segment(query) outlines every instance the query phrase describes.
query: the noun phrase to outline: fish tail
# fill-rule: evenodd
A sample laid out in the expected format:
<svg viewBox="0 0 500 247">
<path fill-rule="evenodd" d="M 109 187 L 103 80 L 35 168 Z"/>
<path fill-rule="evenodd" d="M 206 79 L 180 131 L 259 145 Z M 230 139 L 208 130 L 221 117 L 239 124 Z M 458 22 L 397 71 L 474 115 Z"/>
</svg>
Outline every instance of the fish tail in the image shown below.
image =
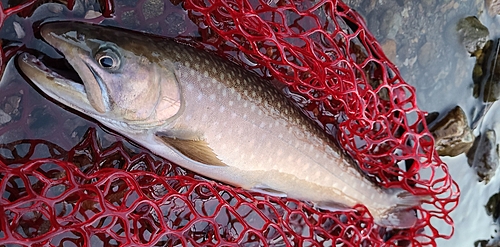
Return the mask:
<svg viewBox="0 0 500 247">
<path fill-rule="evenodd" d="M 405 190 L 399 189 L 401 190 L 395 190 L 393 194 L 395 202 L 393 207 L 381 212 L 380 216 L 375 218 L 375 223 L 382 226 L 392 228 L 410 228 L 414 226 L 418 220 L 416 212 L 413 208 L 420 205 L 423 201 L 431 199 L 427 196 L 417 196 Z"/>
</svg>

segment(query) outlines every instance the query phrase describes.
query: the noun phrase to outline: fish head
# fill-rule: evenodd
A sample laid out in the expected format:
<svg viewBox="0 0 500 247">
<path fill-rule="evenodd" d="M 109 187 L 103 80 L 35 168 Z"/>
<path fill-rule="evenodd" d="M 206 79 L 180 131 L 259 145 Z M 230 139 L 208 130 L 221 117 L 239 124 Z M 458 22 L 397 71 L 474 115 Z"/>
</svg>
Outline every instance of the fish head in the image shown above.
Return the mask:
<svg viewBox="0 0 500 247">
<path fill-rule="evenodd" d="M 110 127 L 127 128 L 134 130 L 143 130 L 158 126 L 167 122 L 179 112 L 181 105 L 181 93 L 174 71 L 173 64 L 163 61 L 156 49 L 154 40 L 145 35 L 83 23 L 71 22 L 55 22 L 42 25 L 40 31 L 42 38 L 61 53 L 79 76 L 81 81 L 72 80 L 64 77 L 51 70 L 33 55 L 24 54 L 19 57 L 18 64 L 23 73 L 38 87 L 50 97 L 81 112 L 94 118 L 106 125 L 116 125 Z"/>
</svg>

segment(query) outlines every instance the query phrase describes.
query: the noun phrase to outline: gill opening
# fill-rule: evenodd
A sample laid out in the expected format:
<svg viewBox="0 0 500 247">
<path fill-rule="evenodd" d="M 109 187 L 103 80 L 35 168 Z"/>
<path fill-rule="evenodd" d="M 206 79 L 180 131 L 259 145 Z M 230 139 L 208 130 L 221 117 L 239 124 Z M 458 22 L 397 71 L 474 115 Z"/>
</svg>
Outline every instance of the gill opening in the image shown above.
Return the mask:
<svg viewBox="0 0 500 247">
<path fill-rule="evenodd" d="M 103 101 L 104 106 L 106 111 L 110 111 L 110 101 L 109 96 L 106 85 L 104 83 L 102 78 L 88 63 L 84 62 L 84 63 L 91 72 L 95 79 L 101 91 L 101 94 Z"/>
</svg>

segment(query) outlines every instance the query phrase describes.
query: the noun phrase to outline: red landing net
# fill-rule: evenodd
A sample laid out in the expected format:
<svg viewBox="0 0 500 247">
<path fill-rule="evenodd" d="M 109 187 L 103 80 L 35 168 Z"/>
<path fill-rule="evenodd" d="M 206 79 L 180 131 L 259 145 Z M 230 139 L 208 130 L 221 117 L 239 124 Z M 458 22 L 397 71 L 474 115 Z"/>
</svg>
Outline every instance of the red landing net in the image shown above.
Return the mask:
<svg viewBox="0 0 500 247">
<path fill-rule="evenodd" d="M 303 1 L 270 0 L 266 2 L 254 0 L 224 1 L 206 0 L 166 1 L 159 15 L 152 17 L 143 11 L 155 1 L 100 1 L 104 17 L 93 19 L 177 38 L 223 55 L 266 77 L 272 77 L 309 99 L 305 107 L 317 121 L 336 136 L 340 143 L 371 177 L 383 186 L 403 188 L 415 194 L 429 195 L 431 199 L 417 210 L 419 221 L 415 228 L 403 230 L 388 230 L 373 224 L 370 214 L 361 204 L 356 212 L 342 213 L 318 211 L 309 204 L 291 199 L 281 199 L 244 191 L 214 182 L 205 181 L 198 176 L 154 156 L 146 151 L 131 152 L 124 146 L 127 141 L 119 138 L 111 145 L 103 147 L 94 128 L 88 130 L 83 141 L 68 151 L 46 141 L 34 140 L 2 144 L 0 150 L 0 244 L 59 246 L 111 246 L 118 245 L 141 246 L 205 246 L 209 245 L 274 246 L 436 246 L 435 238 L 449 238 L 453 232 L 453 223 L 448 214 L 457 206 L 459 191 L 433 147 L 434 141 L 424 121 L 425 113 L 417 108 L 414 88 L 406 84 L 393 64 L 384 55 L 379 44 L 368 31 L 361 17 L 342 2 L 333 0 Z M 40 2 L 30 1 L 5 9 L 0 14 L 1 24 L 17 13 L 22 17 L 29 16 Z M 2 51 L 2 68 L 20 46 L 4 45 Z M 450 225 L 446 232 L 438 232 L 432 224 Z M 27 31 L 31 29 L 28 17 L 22 24 Z M 0 133 L 16 128 L 8 125 L 0 128 Z M 181 20 L 182 25 L 171 25 L 176 20 Z M 46 156 L 36 154 L 42 148 Z M 22 117 L 16 123 L 27 121 Z M 26 153 L 18 154 L 24 148 Z"/>
</svg>

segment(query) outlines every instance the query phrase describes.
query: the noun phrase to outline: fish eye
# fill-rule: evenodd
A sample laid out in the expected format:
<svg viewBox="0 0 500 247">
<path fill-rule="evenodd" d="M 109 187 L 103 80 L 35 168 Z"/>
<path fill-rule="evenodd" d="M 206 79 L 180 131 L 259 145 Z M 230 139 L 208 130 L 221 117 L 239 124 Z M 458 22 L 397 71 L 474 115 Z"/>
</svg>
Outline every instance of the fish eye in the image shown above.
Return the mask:
<svg viewBox="0 0 500 247">
<path fill-rule="evenodd" d="M 115 62 L 112 57 L 108 56 L 103 56 L 99 58 L 99 63 L 101 67 L 105 68 L 109 68 L 114 67 L 112 66 L 116 63 Z"/>
<path fill-rule="evenodd" d="M 96 53 L 95 58 L 97 63 L 98 63 L 101 68 L 113 70 L 118 69 L 120 66 L 120 58 L 117 53 L 113 50 L 108 48 L 109 49 L 102 49 Z"/>
</svg>

